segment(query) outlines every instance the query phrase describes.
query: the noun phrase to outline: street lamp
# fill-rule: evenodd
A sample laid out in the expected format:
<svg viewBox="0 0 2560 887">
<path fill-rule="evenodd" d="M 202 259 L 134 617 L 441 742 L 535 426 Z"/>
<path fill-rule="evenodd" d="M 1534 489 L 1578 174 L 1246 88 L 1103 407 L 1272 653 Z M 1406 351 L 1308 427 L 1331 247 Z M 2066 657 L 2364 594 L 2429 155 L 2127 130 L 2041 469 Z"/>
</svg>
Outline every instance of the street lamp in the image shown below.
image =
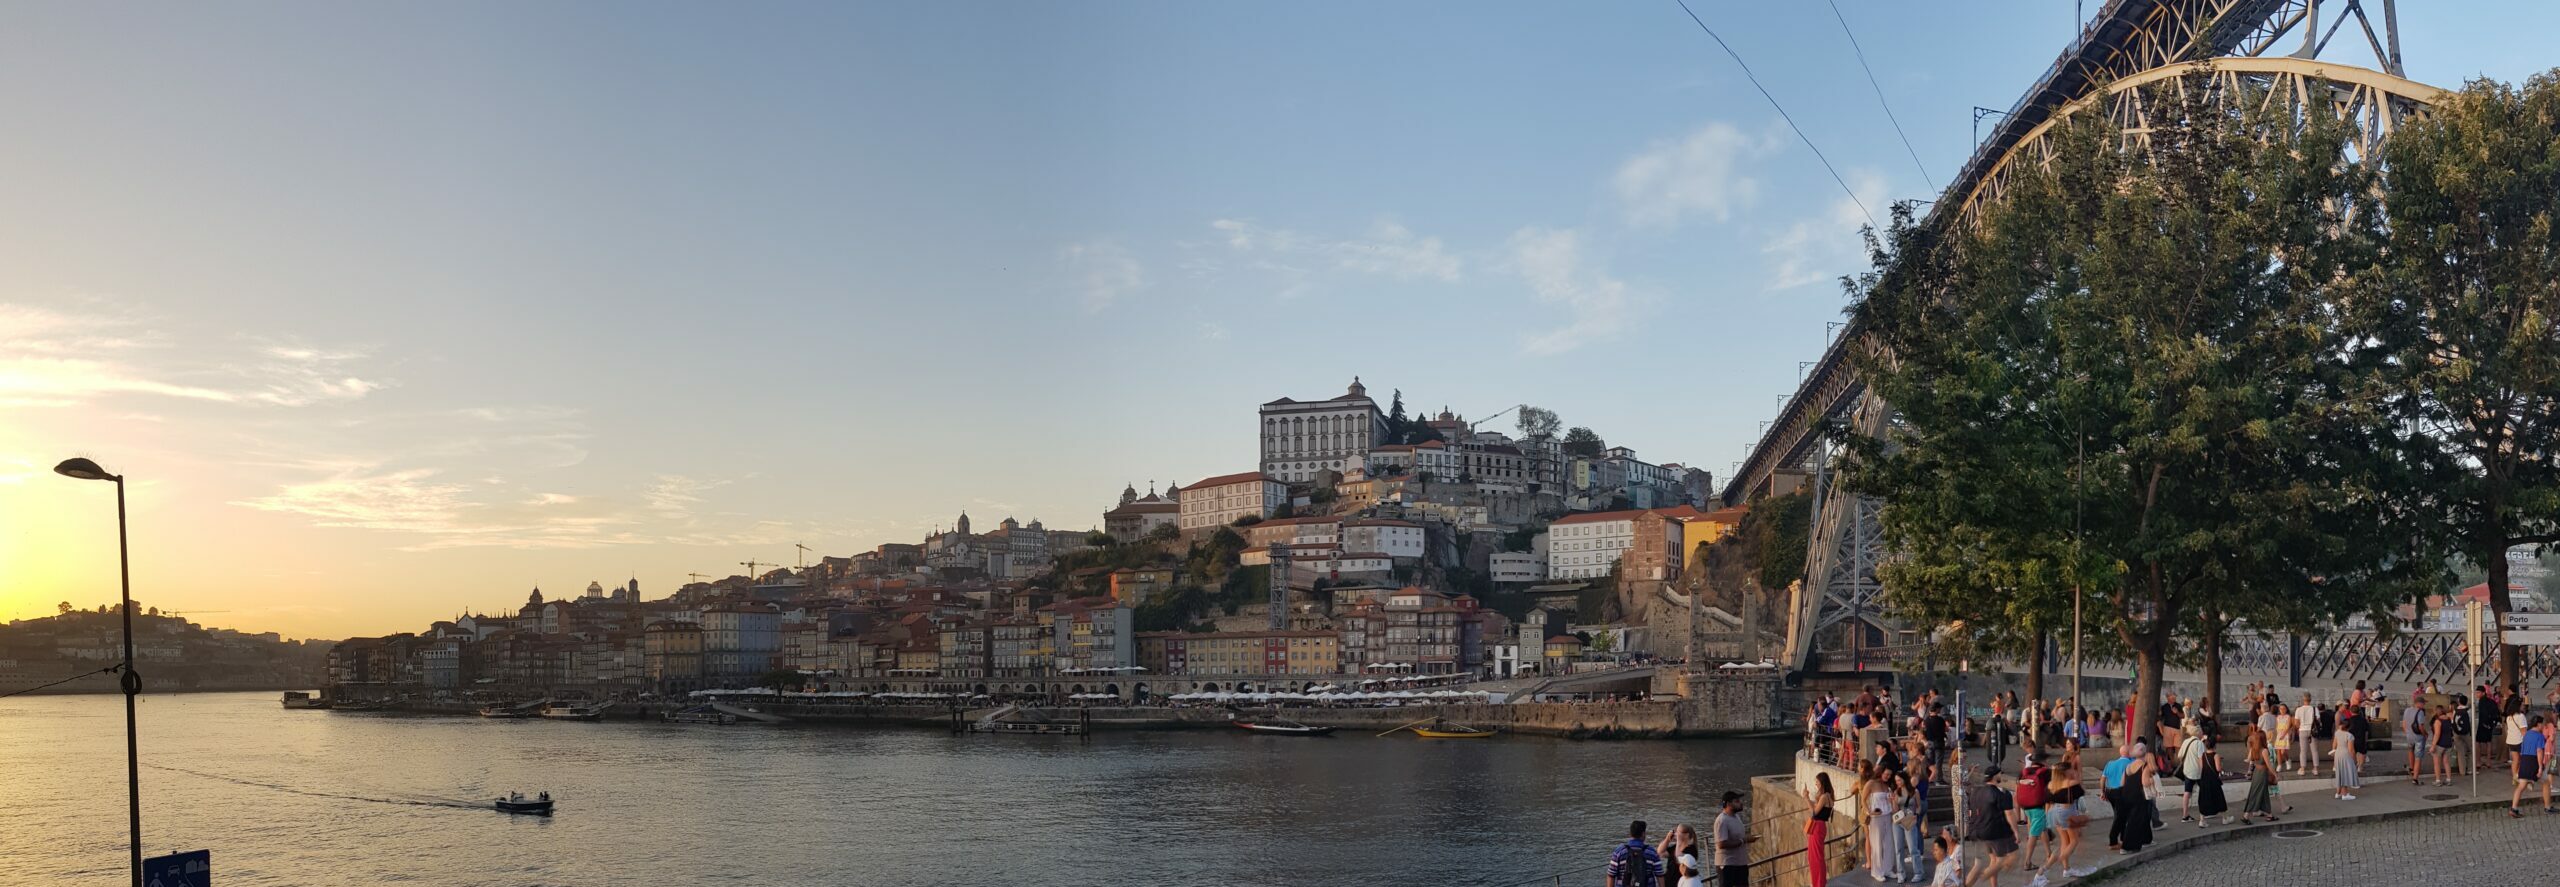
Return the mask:
<svg viewBox="0 0 2560 887">
<path fill-rule="evenodd" d="M 138 740 L 136 726 L 136 700 L 141 690 L 141 681 L 134 668 L 134 650 L 132 624 L 133 606 L 130 595 L 130 575 L 125 516 L 124 477 L 107 472 L 91 459 L 74 457 L 55 466 L 56 473 L 75 479 L 113 481 L 116 485 L 118 524 L 119 560 L 121 579 L 123 645 L 120 682 L 125 699 L 131 875 L 135 887 L 142 887 L 142 845 L 140 839 L 140 814 L 138 768 Z"/>
</svg>

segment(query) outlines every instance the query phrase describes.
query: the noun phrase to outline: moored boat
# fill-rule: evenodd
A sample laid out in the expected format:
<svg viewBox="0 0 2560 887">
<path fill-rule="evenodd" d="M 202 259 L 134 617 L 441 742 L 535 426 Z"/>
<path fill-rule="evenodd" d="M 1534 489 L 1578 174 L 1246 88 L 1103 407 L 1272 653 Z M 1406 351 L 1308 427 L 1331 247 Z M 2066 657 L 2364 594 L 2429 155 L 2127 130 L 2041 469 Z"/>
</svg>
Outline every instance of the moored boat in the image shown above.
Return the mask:
<svg viewBox="0 0 2560 887">
<path fill-rule="evenodd" d="M 1434 739 L 1463 739 L 1484 738 L 1496 735 L 1496 731 L 1443 721 L 1435 721 L 1428 727 L 1416 726 L 1411 730 L 1417 737 Z"/>
<path fill-rule="evenodd" d="M 520 719 L 535 717 L 535 710 L 519 707 L 491 705 L 481 707 L 477 712 L 480 717 L 498 719 Z"/>
<path fill-rule="evenodd" d="M 1329 726 L 1312 726 L 1283 718 L 1274 718 L 1250 720 L 1239 719 L 1232 722 L 1235 726 L 1246 731 L 1276 735 L 1321 736 L 1329 735 L 1337 728 Z"/>
<path fill-rule="evenodd" d="M 550 719 L 585 720 L 600 720 L 610 703 L 596 702 L 587 704 L 555 703 L 542 707 L 539 716 Z"/>
<path fill-rule="evenodd" d="M 512 793 L 507 797 L 496 799 L 494 803 L 494 809 L 510 814 L 544 816 L 552 816 L 554 803 L 548 792 L 542 792 L 537 798 L 527 799 L 519 793 Z"/>
<path fill-rule="evenodd" d="M 287 691 L 282 694 L 281 704 L 284 709 L 320 710 L 331 708 L 330 703 L 313 693 L 304 691 Z"/>
</svg>

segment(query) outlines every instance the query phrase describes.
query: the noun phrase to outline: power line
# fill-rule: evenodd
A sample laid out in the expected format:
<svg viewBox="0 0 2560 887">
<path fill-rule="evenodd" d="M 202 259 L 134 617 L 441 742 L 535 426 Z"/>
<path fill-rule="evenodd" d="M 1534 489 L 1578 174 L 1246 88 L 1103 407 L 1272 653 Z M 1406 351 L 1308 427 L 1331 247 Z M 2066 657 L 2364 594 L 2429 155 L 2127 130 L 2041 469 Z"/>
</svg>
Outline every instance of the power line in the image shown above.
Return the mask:
<svg viewBox="0 0 2560 887">
<path fill-rule="evenodd" d="M 1765 87 L 1735 50 L 1691 9 L 1685 0 L 1674 0 L 1696 25 L 1716 42 L 1741 69 L 1752 84 L 1772 106 L 1806 146 L 1872 225 L 1877 224 L 1872 214 L 1827 158 L 1795 122 L 1792 117 Z"/>
<path fill-rule="evenodd" d="M 110 666 L 105 668 L 81 673 L 57 681 L 0 694 L 1 699 L 49 688 L 99 674 L 113 673 L 122 666 Z"/>
<path fill-rule="evenodd" d="M 1852 46 L 1854 53 L 1890 123 L 1933 192 L 1938 188 L 1894 115 L 1880 85 L 1863 55 L 1863 50 L 1834 0 L 1826 0 Z"/>
</svg>

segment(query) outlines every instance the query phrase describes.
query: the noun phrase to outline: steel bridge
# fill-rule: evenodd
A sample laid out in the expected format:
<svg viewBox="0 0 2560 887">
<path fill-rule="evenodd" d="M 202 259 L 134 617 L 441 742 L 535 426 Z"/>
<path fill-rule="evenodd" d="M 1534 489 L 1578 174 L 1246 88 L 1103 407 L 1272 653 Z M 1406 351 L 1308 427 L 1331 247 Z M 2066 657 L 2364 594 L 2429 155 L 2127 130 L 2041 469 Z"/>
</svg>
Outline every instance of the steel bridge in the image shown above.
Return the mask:
<svg viewBox="0 0 2560 887">
<path fill-rule="evenodd" d="M 2327 114 L 2352 125 L 2354 154 L 2369 157 L 2401 123 L 2441 98 L 2443 90 L 2405 79 L 2393 0 L 2111 0 L 1995 124 L 1932 207 L 1922 223 L 1967 225 L 2002 196 L 2014 171 L 2049 161 L 2051 147 L 2043 137 L 2064 116 L 2085 112 L 2107 113 L 2133 139 L 2147 138 L 2147 87 L 2199 71 L 2232 88 L 2214 91 L 2219 98 L 2259 97 L 2294 116 Z M 1909 642 L 1883 609 L 1876 568 L 1886 557 L 1876 501 L 1837 488 L 1830 465 L 1842 452 L 1828 429 L 1845 426 L 1872 436 L 1892 422 L 1892 411 L 1858 379 L 1853 350 L 1871 346 L 1854 317 L 1813 365 L 1721 493 L 1728 506 L 1763 497 L 1800 480 L 1811 483 L 1813 518 L 1805 579 L 1792 594 L 1783 663 L 1794 671 L 1825 664 L 1815 656 Z"/>
</svg>

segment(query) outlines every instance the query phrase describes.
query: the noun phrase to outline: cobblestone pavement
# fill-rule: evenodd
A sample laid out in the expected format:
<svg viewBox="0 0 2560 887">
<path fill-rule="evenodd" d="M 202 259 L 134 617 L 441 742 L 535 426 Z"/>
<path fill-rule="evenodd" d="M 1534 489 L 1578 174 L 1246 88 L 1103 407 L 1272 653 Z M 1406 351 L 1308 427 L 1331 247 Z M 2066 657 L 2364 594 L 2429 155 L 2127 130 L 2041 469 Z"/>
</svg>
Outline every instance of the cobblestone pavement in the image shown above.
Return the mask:
<svg viewBox="0 0 2560 887">
<path fill-rule="evenodd" d="M 2318 885 L 2368 882 L 2378 878 L 2440 884 L 2516 885 L 2554 883 L 2554 846 L 2560 843 L 2560 817 L 2531 812 L 2522 820 L 2511 819 L 2502 809 L 2444 814 L 2416 814 L 2384 821 L 2331 827 L 2316 823 L 2297 826 L 2321 831 L 2318 837 L 2292 838 L 2253 835 L 2206 846 L 2179 849 L 2158 859 L 2120 872 L 2103 872 L 2087 882 L 2126 886 L 2243 884 Z"/>
</svg>

